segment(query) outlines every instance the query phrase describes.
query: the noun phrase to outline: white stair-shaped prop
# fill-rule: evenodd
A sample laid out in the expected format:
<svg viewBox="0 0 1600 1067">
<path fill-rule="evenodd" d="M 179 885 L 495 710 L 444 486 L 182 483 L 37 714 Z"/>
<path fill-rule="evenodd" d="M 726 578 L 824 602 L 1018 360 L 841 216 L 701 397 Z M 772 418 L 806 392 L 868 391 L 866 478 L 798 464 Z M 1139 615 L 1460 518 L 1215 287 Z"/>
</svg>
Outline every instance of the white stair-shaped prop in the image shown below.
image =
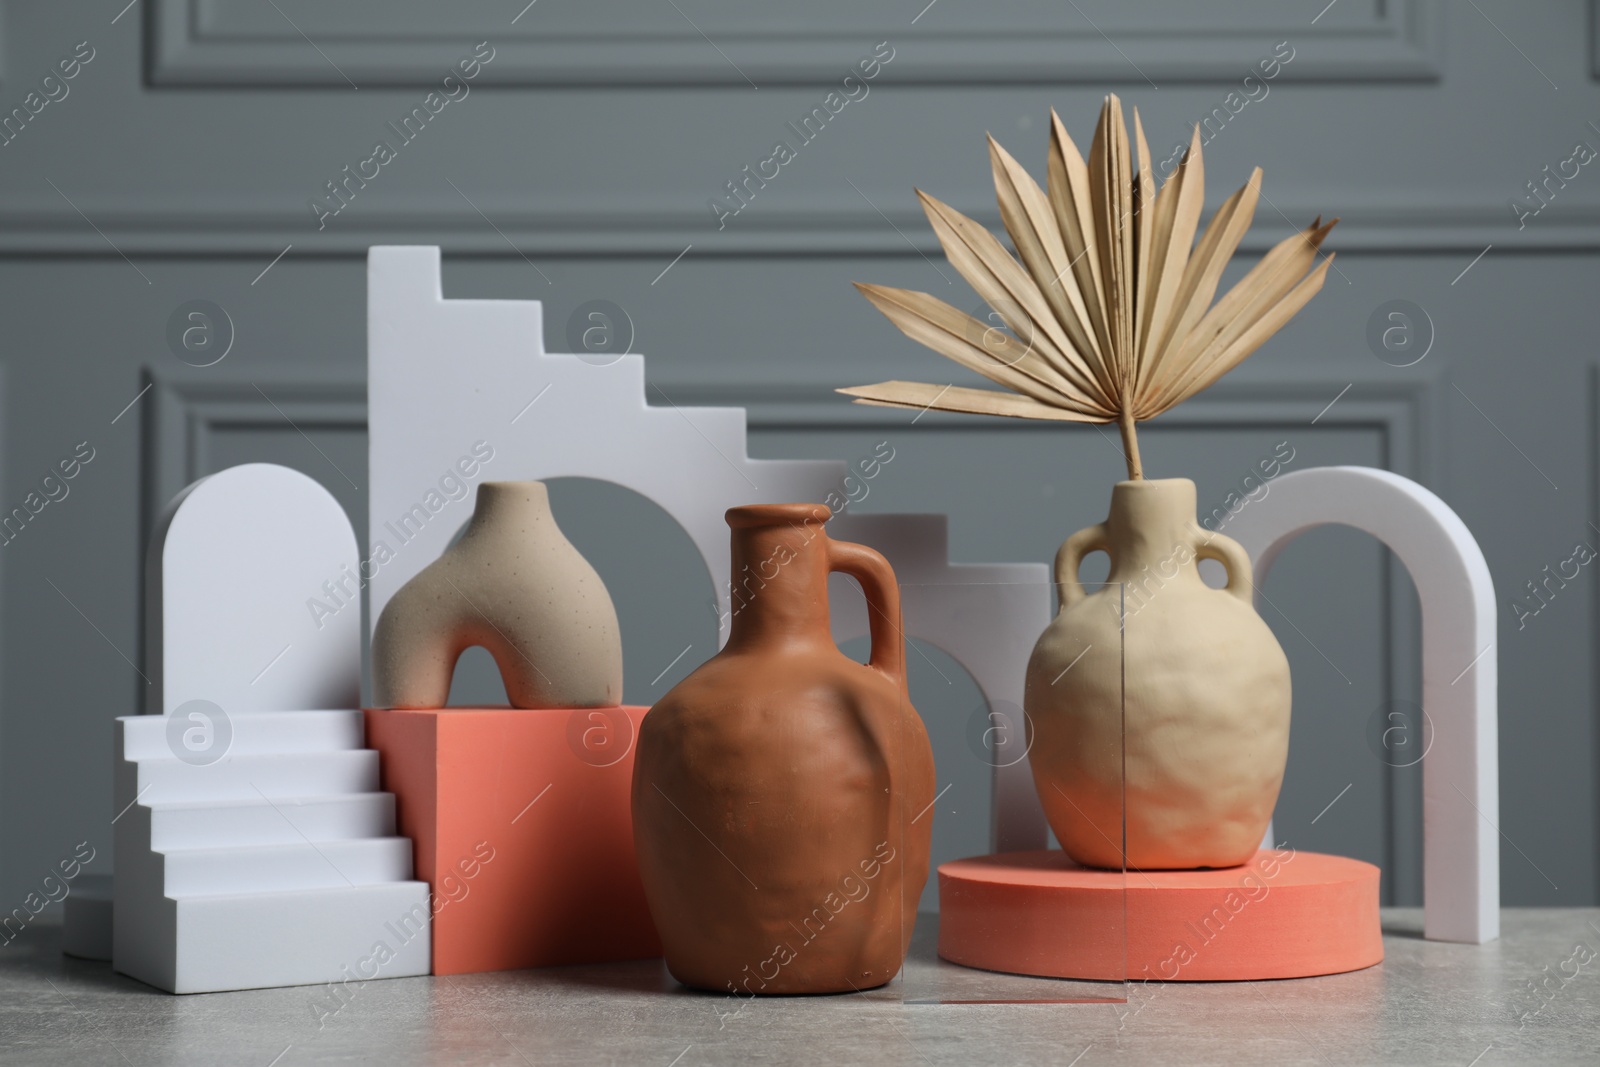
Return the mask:
<svg viewBox="0 0 1600 1067">
<path fill-rule="evenodd" d="M 430 964 L 428 886 L 412 878 L 413 843 L 396 835 L 394 797 L 379 791 L 379 754 L 364 747 L 363 713 L 355 707 L 360 671 L 359 610 L 313 611 L 308 601 L 331 602 L 322 584 L 355 572 L 357 547 L 346 516 L 320 484 L 286 468 L 253 463 L 205 478 L 178 496 L 157 529 L 147 570 L 148 665 L 154 714 L 117 719 L 113 962 L 116 969 L 171 992 L 198 992 L 428 974 Z"/>
<path fill-rule="evenodd" d="M 544 352 L 542 304 L 538 301 L 443 299 L 438 247 L 377 246 L 368 251 L 368 401 L 371 561 L 368 565 L 371 625 L 399 587 L 440 555 L 472 510 L 470 495 L 452 501 L 439 485 L 444 476 L 476 482 L 583 476 L 630 488 L 664 508 L 686 531 L 709 567 L 727 637 L 729 536 L 723 512 L 737 505 L 784 501 L 820 501 L 839 491 L 847 469 L 842 461 L 754 460 L 747 457 L 745 411 L 734 407 L 682 407 L 645 380 L 644 357 L 630 353 L 600 366 L 578 355 Z"/>
</svg>

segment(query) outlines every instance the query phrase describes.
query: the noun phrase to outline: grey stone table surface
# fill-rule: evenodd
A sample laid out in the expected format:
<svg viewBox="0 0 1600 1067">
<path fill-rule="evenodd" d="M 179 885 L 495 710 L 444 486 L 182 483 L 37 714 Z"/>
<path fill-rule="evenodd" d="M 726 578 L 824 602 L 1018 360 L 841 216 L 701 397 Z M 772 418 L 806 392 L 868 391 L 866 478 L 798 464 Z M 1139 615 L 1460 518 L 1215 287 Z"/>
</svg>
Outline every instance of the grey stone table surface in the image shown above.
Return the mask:
<svg viewBox="0 0 1600 1067">
<path fill-rule="evenodd" d="M 1502 940 L 1479 947 L 1423 941 L 1418 909 L 1384 911 L 1386 961 L 1365 971 L 1321 978 L 1253 983 L 1087 985 L 1039 982 L 956 968 L 935 958 L 936 916 L 922 915 L 904 979 L 880 991 L 842 996 L 743 1000 L 688 991 L 672 981 L 658 961 L 354 983 L 342 995 L 318 986 L 170 997 L 94 963 L 61 956 L 58 929 L 35 927 L 0 949 L 0 1064 L 221 1065 L 288 1067 L 303 1064 L 631 1064 L 687 1067 L 711 1064 L 943 1065 L 948 1064 L 1444 1064 L 1600 1064 L 1600 909 L 1507 909 Z M 1085 995 L 1126 999 L 1120 1003 L 1061 1003 Z M 953 1003 L 957 1000 L 1039 1000 L 1055 1003 Z"/>
</svg>

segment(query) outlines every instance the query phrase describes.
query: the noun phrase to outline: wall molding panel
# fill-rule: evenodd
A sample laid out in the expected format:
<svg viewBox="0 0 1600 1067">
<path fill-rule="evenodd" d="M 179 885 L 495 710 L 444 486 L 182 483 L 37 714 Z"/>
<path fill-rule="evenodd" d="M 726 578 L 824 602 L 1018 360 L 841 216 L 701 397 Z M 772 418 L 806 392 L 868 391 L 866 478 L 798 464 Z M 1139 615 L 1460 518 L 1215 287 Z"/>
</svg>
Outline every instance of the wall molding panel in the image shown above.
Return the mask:
<svg viewBox="0 0 1600 1067">
<path fill-rule="evenodd" d="M 1402 377 L 1368 372 L 1351 381 L 1326 374 L 1276 370 L 1270 375 L 1226 377 L 1201 394 L 1146 425 L 1145 431 L 1309 426 L 1328 402 L 1350 387 L 1316 423 L 1319 428 L 1380 429 L 1385 442 L 1385 468 L 1427 485 L 1437 481 L 1438 434 L 1442 425 L 1438 411 L 1442 388 L 1438 374 Z M 745 406 L 751 429 L 816 430 L 846 428 L 905 430 L 907 422 L 904 411 L 845 403 L 829 390 L 792 384 L 768 387 L 673 385 L 672 399 L 682 405 Z M 1025 420 L 987 419 L 930 411 L 918 419 L 918 426 L 957 434 L 970 430 L 1013 429 L 1021 433 L 1040 429 Z M 1059 427 L 1062 433 L 1094 433 L 1090 427 Z"/>
<path fill-rule="evenodd" d="M 143 458 L 146 515 L 153 516 L 183 487 L 210 471 L 210 439 L 217 430 L 242 428 L 366 430 L 366 380 L 357 368 L 318 365 L 284 365 L 246 377 L 202 369 L 180 373 L 147 369 L 143 380 L 151 384 Z M 1227 378 L 1149 425 L 1149 430 L 1220 429 L 1308 425 L 1330 398 L 1351 387 L 1315 424 L 1324 428 L 1380 428 L 1386 444 L 1386 468 L 1426 485 L 1436 481 L 1439 386 L 1436 377 L 1364 376 L 1350 383 L 1325 374 L 1279 373 L 1269 376 Z M 678 406 L 744 406 L 751 430 L 905 429 L 903 412 L 846 403 L 830 390 L 792 382 L 773 387 L 670 385 Z M 951 433 L 1000 427 L 1036 431 L 1031 423 L 928 412 L 919 422 L 922 427 Z M 1595 370 L 1596 405 L 1600 408 L 1600 369 Z M 1061 432 L 1094 432 L 1073 426 Z"/>
<path fill-rule="evenodd" d="M 864 46 L 887 40 L 896 45 L 895 81 L 900 84 L 1236 83 L 1246 72 L 1238 56 L 1268 56 L 1279 41 L 1292 38 L 1303 51 L 1282 75 L 1292 81 L 1434 81 L 1440 77 L 1442 8 L 1435 0 L 1367 0 L 1313 23 L 1264 0 L 1218 0 L 1182 5 L 1159 20 L 1106 0 L 1085 0 L 1068 8 L 1046 4 L 984 5 L 913 20 L 902 7 L 819 0 L 787 15 L 757 12 L 728 0 L 683 0 L 681 11 L 665 5 L 578 5 L 568 10 L 532 10 L 511 21 L 515 5 L 438 5 L 415 0 L 344 0 L 340 3 L 288 0 L 267 6 L 251 0 L 150 0 L 148 80 L 155 85 L 188 87 L 417 85 L 436 82 L 471 43 L 488 39 L 497 50 L 485 82 L 519 87 L 725 86 L 822 84 L 837 81 Z M 626 38 L 615 33 L 619 18 L 631 28 Z"/>
<path fill-rule="evenodd" d="M 907 189 L 873 197 L 885 211 L 858 210 L 844 197 L 812 209 L 763 211 L 758 203 L 719 232 L 703 203 L 680 203 L 655 210 L 624 203 L 612 210 L 594 198 L 570 206 L 527 206 L 537 193 L 511 204 L 480 200 L 485 216 L 477 215 L 446 187 L 435 202 L 404 211 L 362 211 L 357 205 L 319 232 L 303 200 L 277 210 L 243 206 L 187 211 L 137 206 L 122 196 L 79 200 L 94 227 L 74 212 L 40 200 L 40 208 L 0 203 L 0 256 L 39 255 L 114 257 L 118 254 L 175 256 L 274 255 L 293 241 L 295 257 L 363 257 L 374 244 L 439 244 L 450 255 L 512 257 L 674 256 L 693 242 L 695 256 L 940 255 L 938 243 Z M 1504 202 L 1439 207 L 1390 204 L 1279 205 L 1284 215 L 1262 211 L 1240 245 L 1241 254 L 1261 253 L 1292 232 L 1284 217 L 1307 222 L 1317 214 L 1342 216 L 1331 244 L 1340 253 L 1479 253 L 1492 242 L 1498 253 L 1600 251 L 1600 205 L 1566 204 L 1560 219 L 1517 230 Z M 953 206 L 1000 233 L 1000 222 L 993 201 L 966 202 L 954 197 Z"/>
<path fill-rule="evenodd" d="M 366 431 L 366 380 L 358 368 L 284 364 L 265 375 L 213 374 L 209 368 L 182 373 L 146 371 L 144 380 L 152 384 L 145 434 L 146 514 L 153 517 L 181 488 L 210 471 L 210 435 L 223 428 L 326 429 Z M 1150 429 L 1222 429 L 1309 425 L 1320 409 L 1349 385 L 1350 389 L 1315 424 L 1324 428 L 1379 428 L 1386 442 L 1386 468 L 1426 485 L 1436 480 L 1439 384 L 1435 377 L 1364 376 L 1350 383 L 1325 374 L 1279 373 L 1269 376 L 1227 378 L 1149 425 Z M 680 406 L 744 406 L 750 430 L 905 429 L 904 412 L 850 404 L 828 390 L 797 383 L 765 387 L 670 384 L 672 399 Z M 992 420 L 929 411 L 918 425 L 948 433 L 1009 427 L 1022 431 L 1038 428 L 1021 420 Z M 1062 432 L 1094 432 L 1074 427 Z"/>
</svg>

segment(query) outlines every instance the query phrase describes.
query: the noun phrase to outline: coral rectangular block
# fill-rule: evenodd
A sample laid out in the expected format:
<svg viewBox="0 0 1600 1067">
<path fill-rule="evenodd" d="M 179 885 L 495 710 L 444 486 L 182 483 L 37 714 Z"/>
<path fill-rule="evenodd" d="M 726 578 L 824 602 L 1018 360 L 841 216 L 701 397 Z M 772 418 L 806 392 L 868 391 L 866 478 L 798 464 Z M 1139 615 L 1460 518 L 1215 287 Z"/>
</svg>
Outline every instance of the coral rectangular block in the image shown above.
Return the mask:
<svg viewBox="0 0 1600 1067">
<path fill-rule="evenodd" d="M 655 957 L 662 951 L 646 905 L 634 854 L 630 809 L 634 745 L 644 706 L 590 709 L 451 708 L 431 710 L 367 709 L 367 743 L 381 753 L 382 788 L 396 794 L 400 831 L 415 842 L 415 876 L 432 886 L 432 972 L 439 975 Z"/>
</svg>

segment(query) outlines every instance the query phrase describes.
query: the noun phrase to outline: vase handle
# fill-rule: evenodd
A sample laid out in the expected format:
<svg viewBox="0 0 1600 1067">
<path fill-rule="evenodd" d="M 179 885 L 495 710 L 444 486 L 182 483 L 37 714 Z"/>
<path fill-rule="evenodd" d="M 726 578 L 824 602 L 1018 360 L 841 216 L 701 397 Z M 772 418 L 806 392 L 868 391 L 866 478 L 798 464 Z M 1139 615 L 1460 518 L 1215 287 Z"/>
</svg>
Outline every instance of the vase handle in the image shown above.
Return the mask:
<svg viewBox="0 0 1600 1067">
<path fill-rule="evenodd" d="M 892 567 L 880 553 L 864 545 L 830 539 L 828 549 L 828 570 L 842 572 L 854 578 L 860 583 L 867 602 L 871 645 L 869 665 L 888 676 L 901 686 L 905 684 L 905 647 L 899 589 Z"/>
<path fill-rule="evenodd" d="M 1196 532 L 1206 535 L 1197 539 L 1195 546 L 1197 559 L 1213 559 L 1222 564 L 1227 574 L 1225 591 L 1233 594 L 1253 606 L 1253 566 L 1247 553 L 1240 543 L 1230 537 L 1202 529 Z"/>
<path fill-rule="evenodd" d="M 1084 556 L 1096 551 L 1108 551 L 1107 532 L 1103 523 L 1078 531 L 1063 543 L 1056 556 L 1054 572 L 1062 610 L 1082 599 L 1087 595 L 1077 575 Z"/>
</svg>

